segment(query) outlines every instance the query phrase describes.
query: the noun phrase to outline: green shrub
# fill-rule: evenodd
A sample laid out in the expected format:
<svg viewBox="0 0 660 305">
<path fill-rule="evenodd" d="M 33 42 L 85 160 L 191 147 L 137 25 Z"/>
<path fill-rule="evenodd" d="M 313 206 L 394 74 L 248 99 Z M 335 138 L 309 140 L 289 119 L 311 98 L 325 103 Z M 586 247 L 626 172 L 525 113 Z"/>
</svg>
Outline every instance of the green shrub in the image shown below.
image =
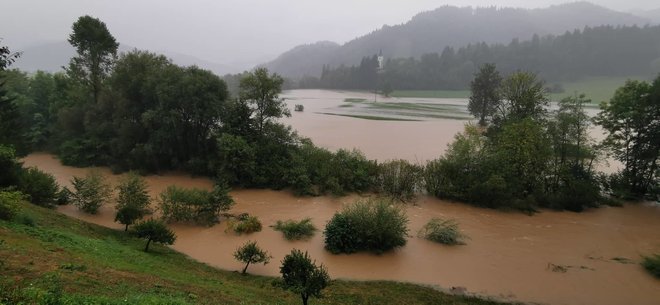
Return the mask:
<svg viewBox="0 0 660 305">
<path fill-rule="evenodd" d="M 170 186 L 160 194 L 160 207 L 163 219 L 168 222 L 184 222 L 210 226 L 220 222 L 220 213 L 227 210 L 235 203 L 228 193 L 229 189 L 223 185 L 216 185 L 211 192 L 199 189 L 186 189 L 175 186 Z"/>
<path fill-rule="evenodd" d="M 174 243 L 176 239 L 176 235 L 169 229 L 163 221 L 154 219 L 151 219 L 137 223 L 132 229 L 131 234 L 138 238 L 144 239 L 148 240 L 143 251 L 148 252 L 149 246 L 151 242 L 152 242 L 170 245 Z"/>
<path fill-rule="evenodd" d="M 407 226 L 408 220 L 402 207 L 383 200 L 368 200 L 366 201 L 359 201 L 347 206 L 340 212 L 335 214 L 325 228 L 325 248 L 334 254 L 343 253 L 352 253 L 360 251 L 368 251 L 380 253 L 405 245 L 408 231 Z"/>
<path fill-rule="evenodd" d="M 246 274 L 247 269 L 251 263 L 252 264 L 259 263 L 268 264 L 272 256 L 269 255 L 267 251 L 262 250 L 261 248 L 257 246 L 256 242 L 250 241 L 245 244 L 237 249 L 234 253 L 234 258 L 237 260 L 246 264 L 242 271 L 242 274 Z"/>
<path fill-rule="evenodd" d="M 230 230 L 238 234 L 248 234 L 256 232 L 260 232 L 262 229 L 262 224 L 256 216 L 251 216 L 247 214 L 242 214 L 235 219 L 228 221 L 228 225 L 227 230 Z"/>
<path fill-rule="evenodd" d="M 280 269 L 282 276 L 282 280 L 281 287 L 301 297 L 303 305 L 307 305 L 310 297 L 321 297 L 321 291 L 326 288 L 330 280 L 329 276 L 326 269 L 323 265 L 317 266 L 315 261 L 312 261 L 307 252 L 303 253 L 299 250 L 293 249 L 290 254 L 286 255 L 283 260 Z"/>
<path fill-rule="evenodd" d="M 44 172 L 36 168 L 32 167 L 23 170 L 20 175 L 19 182 L 19 189 L 24 193 L 28 195 L 31 203 L 46 207 L 53 207 L 55 203 L 58 193 L 58 189 L 59 187 L 53 175 Z"/>
<path fill-rule="evenodd" d="M 642 266 L 650 273 L 657 278 L 660 278 L 660 254 L 657 254 L 652 256 L 646 257 L 643 258 Z"/>
<path fill-rule="evenodd" d="M 57 194 L 55 203 L 58 205 L 68 205 L 71 201 L 72 192 L 66 187 L 64 187 L 60 189 L 60 190 Z"/>
<path fill-rule="evenodd" d="M 394 160 L 382 164 L 379 166 L 378 187 L 381 192 L 394 199 L 405 202 L 414 199 L 416 193 L 420 185 L 422 169 L 420 166 L 414 165 L 404 160 Z"/>
<path fill-rule="evenodd" d="M 111 188 L 106 182 L 102 174 L 96 171 L 90 171 L 84 178 L 74 177 L 71 182 L 75 190 L 71 194 L 71 202 L 81 210 L 87 213 L 96 214 L 99 208 L 109 200 L 111 195 Z"/>
<path fill-rule="evenodd" d="M 15 185 L 19 182 L 19 178 L 21 169 L 21 164 L 17 161 L 15 151 L 13 147 L 0 144 L 0 188 L 8 187 Z"/>
<path fill-rule="evenodd" d="M 432 218 L 418 233 L 419 237 L 443 244 L 452 245 L 464 244 L 464 240 L 468 237 L 461 233 L 458 228 L 458 224 L 455 220 L 451 219 L 444 220 L 439 218 Z"/>
<path fill-rule="evenodd" d="M 5 220 L 10 220 L 14 218 L 20 210 L 21 201 L 22 203 L 25 199 L 25 195 L 19 192 L 15 191 L 0 191 L 0 219 Z"/>
<path fill-rule="evenodd" d="M 133 224 L 138 220 L 151 213 L 150 207 L 151 198 L 148 193 L 146 180 L 134 173 L 131 173 L 124 178 L 123 178 L 117 187 L 118 194 L 116 207 L 117 211 L 115 221 L 125 225 L 125 231 L 128 231 L 128 226 Z"/>
<path fill-rule="evenodd" d="M 315 233 L 318 229 L 311 223 L 311 218 L 306 218 L 297 222 L 292 220 L 282 221 L 278 220 L 275 226 L 274 225 L 274 230 L 282 232 L 287 240 L 298 240 L 311 238 Z"/>
</svg>

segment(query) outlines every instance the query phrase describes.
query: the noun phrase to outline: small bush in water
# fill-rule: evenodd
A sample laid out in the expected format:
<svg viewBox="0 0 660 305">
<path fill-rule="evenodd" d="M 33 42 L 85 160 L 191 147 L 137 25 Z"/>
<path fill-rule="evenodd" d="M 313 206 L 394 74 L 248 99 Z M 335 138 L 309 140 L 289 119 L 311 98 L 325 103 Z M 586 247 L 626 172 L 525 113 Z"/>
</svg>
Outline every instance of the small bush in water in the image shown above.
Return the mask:
<svg viewBox="0 0 660 305">
<path fill-rule="evenodd" d="M 307 218 L 297 222 L 292 220 L 282 221 L 278 220 L 275 226 L 274 225 L 274 230 L 282 232 L 287 240 L 297 240 L 306 239 L 312 237 L 318 229 L 311 223 L 311 218 Z"/>
<path fill-rule="evenodd" d="M 652 256 L 643 258 L 642 266 L 650 273 L 657 278 L 660 278 L 660 254 L 657 254 Z"/>
<path fill-rule="evenodd" d="M 256 216 L 251 216 L 247 214 L 242 214 L 235 219 L 229 221 L 227 229 L 233 231 L 238 234 L 248 234 L 261 231 L 262 229 L 262 224 Z"/>
<path fill-rule="evenodd" d="M 106 182 L 102 174 L 96 171 L 90 171 L 84 178 L 74 177 L 71 182 L 74 188 L 74 192 L 71 195 L 71 202 L 81 210 L 87 213 L 96 214 L 99 208 L 108 201 L 111 195 L 111 188 Z"/>
<path fill-rule="evenodd" d="M 433 218 L 418 232 L 418 236 L 441 244 L 452 245 L 464 244 L 463 240 L 467 238 L 467 236 L 461 233 L 458 228 L 458 223 L 452 219 L 445 220 L 438 218 Z"/>
<path fill-rule="evenodd" d="M 403 208 L 386 200 L 376 200 L 358 201 L 348 206 L 340 212 L 335 214 L 325 228 L 325 248 L 334 254 L 343 253 L 352 253 L 360 251 L 368 251 L 380 253 L 406 245 L 408 219 Z"/>
<path fill-rule="evenodd" d="M 404 160 L 394 160 L 379 165 L 378 187 L 381 192 L 394 199 L 404 202 L 414 199 L 416 191 L 418 190 L 422 177 L 422 167 L 410 163 Z"/>
</svg>

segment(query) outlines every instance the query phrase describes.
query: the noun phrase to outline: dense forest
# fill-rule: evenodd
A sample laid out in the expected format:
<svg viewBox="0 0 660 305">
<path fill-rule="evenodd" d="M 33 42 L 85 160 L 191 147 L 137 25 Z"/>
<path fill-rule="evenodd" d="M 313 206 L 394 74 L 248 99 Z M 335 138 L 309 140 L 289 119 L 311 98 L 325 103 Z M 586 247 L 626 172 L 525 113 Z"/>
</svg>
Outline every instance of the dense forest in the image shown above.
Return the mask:
<svg viewBox="0 0 660 305">
<path fill-rule="evenodd" d="M 364 56 L 381 52 L 387 58 L 419 58 L 425 54 L 440 52 L 447 47 L 457 48 L 471 43 L 482 42 L 489 44 L 509 43 L 513 37 L 522 40 L 530 40 L 535 33 L 540 36 L 559 35 L 565 32 L 586 27 L 635 25 L 642 26 L 649 24 L 649 20 L 629 14 L 615 11 L 586 2 L 573 2 L 539 9 L 525 9 L 501 7 L 465 7 L 443 6 L 431 11 L 419 13 L 406 23 L 395 25 L 386 25 L 363 36 L 354 39 L 340 46 L 330 43 L 318 43 L 299 46 L 285 53 L 265 65 L 269 69 L 288 78 L 298 79 L 304 76 L 319 76 L 324 64 L 333 67 L 358 65 Z"/>
<path fill-rule="evenodd" d="M 448 89 L 467 89 L 475 71 L 484 63 L 495 63 L 503 74 L 509 74 L 518 70 L 533 71 L 549 82 L 568 81 L 591 76 L 620 76 L 641 75 L 648 76 L 660 71 L 660 26 L 628 27 L 600 26 L 566 33 L 558 36 L 550 35 L 543 37 L 534 34 L 531 40 L 522 41 L 515 39 L 508 44 L 492 44 L 482 43 L 472 44 L 456 49 L 447 46 L 441 53 L 424 54 L 419 58 L 388 58 L 382 72 L 378 73 L 376 55 L 364 57 L 359 65 L 334 67 L 324 66 L 320 77 L 305 77 L 298 83 L 301 88 L 355 89 L 370 90 L 387 87 L 395 89 L 429 90 Z"/>
</svg>

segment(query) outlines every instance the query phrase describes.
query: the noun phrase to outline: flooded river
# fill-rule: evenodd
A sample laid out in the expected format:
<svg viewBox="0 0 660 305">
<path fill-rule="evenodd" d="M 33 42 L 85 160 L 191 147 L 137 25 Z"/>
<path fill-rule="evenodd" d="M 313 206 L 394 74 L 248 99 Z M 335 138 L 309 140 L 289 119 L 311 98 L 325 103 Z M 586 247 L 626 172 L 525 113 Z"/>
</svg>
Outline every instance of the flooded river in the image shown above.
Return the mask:
<svg viewBox="0 0 660 305">
<path fill-rule="evenodd" d="M 442 288 L 465 287 L 470 293 L 510 300 L 548 304 L 632 304 L 645 305 L 658 304 L 660 299 L 660 281 L 647 274 L 639 265 L 641 255 L 660 252 L 660 207 L 647 205 L 628 205 L 623 208 L 603 208 L 580 213 L 546 211 L 534 216 L 481 209 L 422 196 L 414 205 L 407 206 L 410 234 L 407 245 L 401 249 L 380 256 L 368 254 L 333 255 L 323 250 L 323 234 L 319 232 L 309 241 L 289 242 L 270 227 L 278 220 L 310 218 L 321 231 L 334 212 L 345 204 L 355 200 L 357 196 L 337 197 L 297 198 L 286 192 L 263 190 L 236 190 L 231 193 L 237 203 L 231 213 L 249 213 L 258 217 L 265 226 L 262 232 L 240 236 L 225 232 L 225 223 L 209 228 L 173 225 L 178 238 L 173 247 L 195 259 L 228 270 L 240 270 L 242 265 L 232 258 L 233 251 L 248 240 L 254 240 L 273 255 L 272 264 L 250 266 L 249 273 L 277 276 L 280 261 L 293 247 L 308 251 L 313 258 L 327 266 L 332 277 L 361 280 L 396 280 L 430 285 Z M 461 228 L 470 238 L 467 245 L 450 247 L 440 245 L 415 237 L 417 231 L 432 217 L 449 217 L 457 219 Z M 85 174 L 87 170 L 64 166 L 50 154 L 32 154 L 24 159 L 25 165 L 34 166 L 53 174 L 62 185 L 68 185 L 72 176 Z M 211 188 L 211 180 L 177 174 L 145 177 L 153 197 L 172 183 L 184 187 Z M 114 210 L 112 206 L 104 206 L 98 215 L 84 215 L 71 206 L 59 207 L 61 213 L 120 230 L 122 226 L 113 222 Z M 119 176 L 113 175 L 105 167 L 100 171 L 115 183 Z M 348 137 L 358 145 L 365 134 Z M 565 266 L 565 272 L 553 272 L 552 265 Z M 442 141 L 431 137 L 435 144 L 440 145 Z"/>
</svg>

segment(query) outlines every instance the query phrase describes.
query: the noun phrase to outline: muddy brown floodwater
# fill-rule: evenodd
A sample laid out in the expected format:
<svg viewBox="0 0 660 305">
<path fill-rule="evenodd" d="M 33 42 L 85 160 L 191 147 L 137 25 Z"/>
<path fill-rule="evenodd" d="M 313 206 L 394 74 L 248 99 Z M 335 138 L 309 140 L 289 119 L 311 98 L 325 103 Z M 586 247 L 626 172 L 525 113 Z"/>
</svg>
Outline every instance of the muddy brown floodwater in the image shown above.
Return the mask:
<svg viewBox="0 0 660 305">
<path fill-rule="evenodd" d="M 232 258 L 233 251 L 248 240 L 254 240 L 274 256 L 271 264 L 250 266 L 249 273 L 277 276 L 281 259 L 294 248 L 308 251 L 313 258 L 326 265 L 333 278 L 364 280 L 390 280 L 411 282 L 444 288 L 464 286 L 471 293 L 508 300 L 549 304 L 627 304 L 648 305 L 660 303 L 660 281 L 647 274 L 639 264 L 642 255 L 660 252 L 660 207 L 652 205 L 627 205 L 622 208 L 602 208 L 579 213 L 545 211 L 533 216 L 475 208 L 462 204 L 443 201 L 423 196 L 414 205 L 407 205 L 410 233 L 407 246 L 381 256 L 368 254 L 333 255 L 323 250 L 323 235 L 320 231 L 309 241 L 289 242 L 270 227 L 278 220 L 312 218 L 314 224 L 322 230 L 325 224 L 342 205 L 354 201 L 358 196 L 335 198 L 326 197 L 298 198 L 286 192 L 263 190 L 235 190 L 231 194 L 237 202 L 231 213 L 249 213 L 258 217 L 265 226 L 262 232 L 240 236 L 225 232 L 225 223 L 209 228 L 173 225 L 178 238 L 173 248 L 197 260 L 228 270 L 239 270 L 243 266 Z M 432 217 L 449 217 L 457 219 L 461 228 L 470 238 L 467 245 L 450 247 L 440 245 L 415 237 L 416 232 Z M 36 153 L 24 158 L 25 166 L 35 166 L 54 175 L 60 184 L 68 185 L 72 176 L 85 174 L 89 170 L 64 166 L 51 155 Z M 211 188 L 211 180 L 177 174 L 146 177 L 152 197 L 172 184 L 187 187 Z M 70 205 L 58 208 L 61 213 L 108 227 L 122 229 L 121 225 L 115 223 L 113 206 L 104 206 L 98 215 L 84 215 Z M 105 168 L 98 169 L 115 184 L 118 177 Z M 553 272 L 552 265 L 566 266 L 566 272 Z"/>
</svg>

